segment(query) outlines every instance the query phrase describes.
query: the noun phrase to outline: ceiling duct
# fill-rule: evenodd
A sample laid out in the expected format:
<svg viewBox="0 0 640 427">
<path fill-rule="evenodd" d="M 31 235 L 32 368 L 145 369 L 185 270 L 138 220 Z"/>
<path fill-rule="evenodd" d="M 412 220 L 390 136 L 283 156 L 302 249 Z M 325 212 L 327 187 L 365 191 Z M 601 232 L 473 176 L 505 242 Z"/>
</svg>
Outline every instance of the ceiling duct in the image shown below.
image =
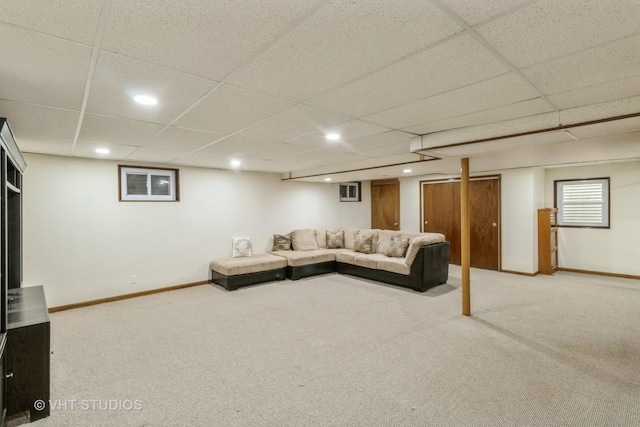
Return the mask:
<svg viewBox="0 0 640 427">
<path fill-rule="evenodd" d="M 516 119 L 475 126 L 460 128 L 418 136 L 411 141 L 410 149 L 411 153 L 441 156 L 462 155 L 478 152 L 482 145 L 482 152 L 491 146 L 501 149 L 516 148 L 538 143 L 557 142 L 566 139 L 575 139 L 570 130 L 578 127 L 608 123 L 614 121 L 640 117 L 640 96 L 636 96 L 613 101 L 567 109 Z M 637 126 L 640 131 L 640 122 Z"/>
</svg>

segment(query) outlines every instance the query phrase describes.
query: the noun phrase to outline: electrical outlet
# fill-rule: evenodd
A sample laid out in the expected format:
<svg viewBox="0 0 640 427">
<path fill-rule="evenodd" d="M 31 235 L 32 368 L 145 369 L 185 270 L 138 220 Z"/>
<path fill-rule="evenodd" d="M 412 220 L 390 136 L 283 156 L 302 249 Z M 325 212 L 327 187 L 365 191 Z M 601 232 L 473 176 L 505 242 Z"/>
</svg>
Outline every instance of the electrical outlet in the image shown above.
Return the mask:
<svg viewBox="0 0 640 427">
<path fill-rule="evenodd" d="M 132 275 L 130 279 L 130 283 L 132 284 L 136 284 L 137 282 L 137 277 L 136 275 Z"/>
</svg>

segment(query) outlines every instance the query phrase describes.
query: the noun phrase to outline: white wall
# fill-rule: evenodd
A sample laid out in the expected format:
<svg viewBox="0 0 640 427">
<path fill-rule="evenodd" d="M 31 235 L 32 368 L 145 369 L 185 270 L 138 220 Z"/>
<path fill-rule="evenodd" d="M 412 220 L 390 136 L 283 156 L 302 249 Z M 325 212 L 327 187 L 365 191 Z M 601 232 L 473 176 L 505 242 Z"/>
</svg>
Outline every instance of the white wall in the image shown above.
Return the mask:
<svg viewBox="0 0 640 427">
<path fill-rule="evenodd" d="M 590 271 L 640 276 L 640 162 L 617 163 L 579 167 L 547 169 L 545 177 L 545 205 L 554 206 L 554 180 L 610 177 L 610 229 L 566 228 L 559 228 L 559 267 Z"/>
<path fill-rule="evenodd" d="M 44 285 L 50 307 L 206 280 L 210 277 L 208 266 L 212 259 L 230 256 L 232 236 L 251 236 L 255 252 L 269 251 L 273 233 L 286 233 L 297 228 L 316 228 L 348 226 L 370 228 L 370 185 L 362 182 L 362 203 L 340 203 L 338 185 L 281 181 L 278 174 L 244 172 L 187 167 L 180 167 L 180 203 L 118 202 L 118 162 L 26 154 L 27 168 L 24 175 L 24 286 Z M 137 275 L 137 285 L 130 284 L 131 275 Z"/>
<path fill-rule="evenodd" d="M 538 272 L 537 239 L 537 209 L 544 207 L 544 171 L 538 168 L 525 168 L 502 171 L 501 176 L 501 213 L 502 261 L 501 266 L 502 270 L 532 274 Z"/>
</svg>

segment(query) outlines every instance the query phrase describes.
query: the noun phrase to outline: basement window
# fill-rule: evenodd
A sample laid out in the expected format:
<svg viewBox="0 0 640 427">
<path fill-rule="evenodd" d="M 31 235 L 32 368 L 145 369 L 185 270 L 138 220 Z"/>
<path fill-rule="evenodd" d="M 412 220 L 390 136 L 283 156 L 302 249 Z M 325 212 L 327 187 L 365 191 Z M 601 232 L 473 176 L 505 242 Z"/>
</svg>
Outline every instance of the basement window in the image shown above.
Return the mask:
<svg viewBox="0 0 640 427">
<path fill-rule="evenodd" d="M 564 180 L 555 181 L 555 190 L 556 208 L 558 208 L 558 225 L 564 227 L 609 228 L 609 178 L 596 178 L 598 179 Z"/>
<path fill-rule="evenodd" d="M 340 202 L 360 202 L 361 200 L 360 190 L 361 190 L 361 182 L 347 182 L 343 183 L 340 183 Z"/>
<path fill-rule="evenodd" d="M 166 169 L 147 167 L 127 166 L 119 165 L 119 201 L 179 201 L 178 174 L 178 169 Z"/>
</svg>

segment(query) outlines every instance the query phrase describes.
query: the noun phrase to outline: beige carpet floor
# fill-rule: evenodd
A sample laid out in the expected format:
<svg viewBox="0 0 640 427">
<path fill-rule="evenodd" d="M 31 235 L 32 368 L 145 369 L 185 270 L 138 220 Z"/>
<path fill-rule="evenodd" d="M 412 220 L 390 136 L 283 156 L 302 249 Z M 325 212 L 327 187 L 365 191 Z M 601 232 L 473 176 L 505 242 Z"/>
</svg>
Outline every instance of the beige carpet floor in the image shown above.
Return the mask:
<svg viewBox="0 0 640 427">
<path fill-rule="evenodd" d="M 228 292 L 217 286 L 207 285 L 52 314 L 51 417 L 32 423 L 33 427 L 108 426 L 613 426 L 640 426 L 640 281 L 561 272 L 551 276 L 529 277 L 472 269 L 472 317 L 461 316 L 460 269 L 452 265 L 449 282 L 423 294 L 356 278 L 334 274 L 300 280 L 269 283 Z"/>
</svg>

